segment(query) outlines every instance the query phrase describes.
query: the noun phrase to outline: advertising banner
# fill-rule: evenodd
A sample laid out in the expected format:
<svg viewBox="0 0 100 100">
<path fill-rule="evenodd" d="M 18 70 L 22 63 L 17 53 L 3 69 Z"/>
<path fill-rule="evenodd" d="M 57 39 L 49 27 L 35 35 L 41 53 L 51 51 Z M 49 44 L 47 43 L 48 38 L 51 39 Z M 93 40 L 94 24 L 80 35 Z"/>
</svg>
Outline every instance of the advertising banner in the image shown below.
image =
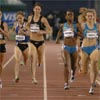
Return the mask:
<svg viewBox="0 0 100 100">
<path fill-rule="evenodd" d="M 7 23 L 10 28 L 11 25 L 12 27 L 15 20 L 16 22 L 16 12 L 3 12 L 3 21 L 7 22 Z"/>
</svg>

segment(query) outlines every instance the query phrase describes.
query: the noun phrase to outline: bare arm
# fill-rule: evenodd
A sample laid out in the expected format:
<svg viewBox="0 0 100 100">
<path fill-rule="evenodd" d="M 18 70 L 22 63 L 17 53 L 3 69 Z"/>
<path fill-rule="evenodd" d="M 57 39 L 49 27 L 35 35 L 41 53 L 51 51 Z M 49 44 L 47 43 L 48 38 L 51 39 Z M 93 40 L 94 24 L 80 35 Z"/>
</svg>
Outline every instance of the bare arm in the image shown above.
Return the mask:
<svg viewBox="0 0 100 100">
<path fill-rule="evenodd" d="M 4 30 L 0 28 L 0 30 L 4 36 L 5 35 L 8 39 L 9 38 L 8 27 L 7 23 L 3 23 L 4 29 Z"/>
<path fill-rule="evenodd" d="M 98 32 L 98 37 L 97 42 L 98 40 L 98 45 L 100 45 L 100 24 L 97 24 Z"/>
<path fill-rule="evenodd" d="M 52 34 L 53 33 L 52 29 L 47 20 L 44 16 L 41 20 L 41 21 L 44 25 L 46 28 L 46 29 L 42 31 L 44 35 L 45 34 L 49 34 L 47 33 Z"/>
<path fill-rule="evenodd" d="M 59 38 L 61 37 L 62 33 L 63 24 L 61 24 L 60 28 L 57 34 L 56 43 L 59 43 Z"/>
<path fill-rule="evenodd" d="M 30 26 L 30 23 L 32 19 L 32 16 L 28 16 L 27 26 Z"/>
<path fill-rule="evenodd" d="M 98 34 L 100 37 L 100 24 L 97 25 L 98 29 Z"/>
<path fill-rule="evenodd" d="M 27 36 L 31 35 L 29 34 L 30 32 L 29 27 L 26 22 L 26 26 L 23 28 L 19 30 L 19 34 Z"/>
<path fill-rule="evenodd" d="M 78 22 L 77 25 L 78 31 L 77 35 L 81 37 L 84 37 L 82 33 L 82 29 L 80 24 Z"/>
<path fill-rule="evenodd" d="M 13 26 L 9 31 L 9 33 L 11 33 L 15 32 L 16 27 L 17 23 L 15 21 Z"/>
<path fill-rule="evenodd" d="M 83 23 L 79 26 L 81 26 L 81 28 L 82 34 L 85 27 L 85 23 Z"/>
</svg>

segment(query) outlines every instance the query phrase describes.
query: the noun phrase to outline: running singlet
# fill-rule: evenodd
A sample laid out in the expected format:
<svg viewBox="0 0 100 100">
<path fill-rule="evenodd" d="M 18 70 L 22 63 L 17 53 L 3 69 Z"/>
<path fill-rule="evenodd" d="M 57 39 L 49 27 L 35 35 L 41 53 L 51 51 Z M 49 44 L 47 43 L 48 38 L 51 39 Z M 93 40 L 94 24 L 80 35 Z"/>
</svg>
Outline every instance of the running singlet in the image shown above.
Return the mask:
<svg viewBox="0 0 100 100">
<path fill-rule="evenodd" d="M 3 34 L 0 32 L 0 40 L 4 40 L 5 39 Z M 3 22 L 1 22 L 0 28 L 4 30 Z"/>
<path fill-rule="evenodd" d="M 73 29 L 66 23 L 64 23 L 63 30 L 63 36 L 66 37 L 74 37 L 76 32 L 77 32 L 76 24 L 73 24 Z M 74 30 L 74 31 L 73 32 L 73 30 Z"/>
<path fill-rule="evenodd" d="M 22 35 L 18 35 L 18 31 L 23 28 L 25 27 L 25 23 L 21 26 L 23 27 L 19 27 L 18 23 L 15 31 L 16 31 L 16 42 L 28 42 L 29 40 L 29 36 Z"/>
<path fill-rule="evenodd" d="M 83 36 L 90 39 L 93 38 L 97 38 L 98 36 L 98 31 L 97 26 L 98 25 L 94 24 L 94 27 L 90 29 L 87 25 L 86 23 L 85 26 L 83 33 L 85 35 Z"/>
<path fill-rule="evenodd" d="M 30 25 L 31 23 L 30 27 L 30 31 L 33 32 L 38 32 L 40 30 L 44 30 L 44 27 L 42 21 L 41 23 L 42 16 L 40 16 L 40 18 L 38 22 L 34 22 L 33 18 L 35 17 L 33 15 Z"/>
<path fill-rule="evenodd" d="M 77 32 L 77 29 L 76 24 L 73 23 L 72 25 L 73 29 L 66 23 L 64 23 L 63 30 L 63 34 L 64 38 L 72 37 L 76 37 L 75 36 Z M 71 54 L 77 51 L 77 47 L 75 46 L 69 46 L 65 45 L 63 46 L 64 50 L 65 50 L 69 53 Z M 74 31 L 73 32 L 73 30 L 74 30 Z"/>
<path fill-rule="evenodd" d="M 94 24 L 94 27 L 90 29 L 87 25 L 86 23 L 85 26 L 83 33 L 85 38 L 91 39 L 99 37 L 98 36 L 98 31 L 97 26 L 98 25 Z M 92 46 L 83 47 L 85 46 L 83 46 L 81 47 L 83 51 L 90 55 L 97 47 L 97 44 L 96 44 Z"/>
</svg>

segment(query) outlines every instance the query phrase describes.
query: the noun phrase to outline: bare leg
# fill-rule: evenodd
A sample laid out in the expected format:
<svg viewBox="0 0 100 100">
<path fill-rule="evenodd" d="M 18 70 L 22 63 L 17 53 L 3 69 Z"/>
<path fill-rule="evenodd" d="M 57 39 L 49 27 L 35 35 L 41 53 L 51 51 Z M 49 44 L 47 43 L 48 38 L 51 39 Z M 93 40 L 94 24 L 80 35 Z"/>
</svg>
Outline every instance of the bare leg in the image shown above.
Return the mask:
<svg viewBox="0 0 100 100">
<path fill-rule="evenodd" d="M 88 62 L 89 58 L 88 54 L 87 54 L 83 51 L 82 50 L 81 56 L 82 68 L 82 73 L 87 74 L 88 70 Z"/>
<path fill-rule="evenodd" d="M 74 77 L 75 73 L 77 65 L 77 59 L 78 53 L 76 52 L 72 54 L 71 57 L 71 68 L 73 71 L 73 75 Z"/>
<path fill-rule="evenodd" d="M 44 48 L 45 44 L 41 45 L 38 49 L 38 58 L 39 68 L 43 62 L 44 50 L 45 46 Z"/>
<path fill-rule="evenodd" d="M 20 64 L 22 53 L 18 47 L 16 45 L 15 50 L 15 82 L 18 82 L 19 80 L 19 70 Z"/>
<path fill-rule="evenodd" d="M 2 75 L 3 66 L 4 56 L 5 54 L 4 53 L 0 53 L 0 88 L 2 88 L 2 77 L 1 79 Z"/>
<path fill-rule="evenodd" d="M 97 74 L 98 72 L 98 67 L 97 69 L 98 65 L 97 67 L 97 61 L 91 61 L 90 74 L 91 85 L 93 85 L 96 81 Z"/>
<path fill-rule="evenodd" d="M 64 78 L 65 84 L 64 89 L 68 89 L 69 88 L 68 83 L 70 71 L 70 56 L 68 52 L 64 50 Z"/>
<path fill-rule="evenodd" d="M 23 53 L 24 64 L 26 65 L 29 55 L 29 48 L 27 48 Z"/>
<path fill-rule="evenodd" d="M 30 42 L 29 47 L 29 54 L 31 58 L 31 65 L 32 77 L 32 83 L 37 84 L 38 83 L 36 79 L 36 67 L 37 55 L 37 51 L 36 47 L 32 44 Z"/>
<path fill-rule="evenodd" d="M 0 79 L 1 81 L 1 76 L 3 67 L 4 55 L 4 53 L 0 53 Z"/>
<path fill-rule="evenodd" d="M 91 64 L 90 69 L 90 75 L 91 87 L 89 91 L 90 94 L 93 94 L 94 93 L 93 88 L 95 85 L 94 85 L 96 82 L 96 80 L 98 72 L 98 50 L 95 50 L 90 56 L 91 63 L 89 64 Z"/>
</svg>

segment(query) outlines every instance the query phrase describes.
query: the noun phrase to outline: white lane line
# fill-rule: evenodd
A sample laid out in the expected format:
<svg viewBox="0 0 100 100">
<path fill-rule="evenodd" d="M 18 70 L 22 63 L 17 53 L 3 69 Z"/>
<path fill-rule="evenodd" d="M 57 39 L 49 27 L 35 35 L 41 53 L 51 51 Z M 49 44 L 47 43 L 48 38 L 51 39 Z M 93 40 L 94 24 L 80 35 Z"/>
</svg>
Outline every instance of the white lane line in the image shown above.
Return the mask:
<svg viewBox="0 0 100 100">
<path fill-rule="evenodd" d="M 14 56 L 13 54 L 8 61 L 3 65 L 3 69 L 13 60 Z"/>
<path fill-rule="evenodd" d="M 97 83 L 100 87 L 100 81 L 98 80 L 96 80 Z"/>
<path fill-rule="evenodd" d="M 44 84 L 44 100 L 47 100 L 47 85 L 46 72 L 46 62 L 45 55 L 46 57 L 45 52 L 44 50 L 43 62 L 43 72 Z"/>
</svg>

